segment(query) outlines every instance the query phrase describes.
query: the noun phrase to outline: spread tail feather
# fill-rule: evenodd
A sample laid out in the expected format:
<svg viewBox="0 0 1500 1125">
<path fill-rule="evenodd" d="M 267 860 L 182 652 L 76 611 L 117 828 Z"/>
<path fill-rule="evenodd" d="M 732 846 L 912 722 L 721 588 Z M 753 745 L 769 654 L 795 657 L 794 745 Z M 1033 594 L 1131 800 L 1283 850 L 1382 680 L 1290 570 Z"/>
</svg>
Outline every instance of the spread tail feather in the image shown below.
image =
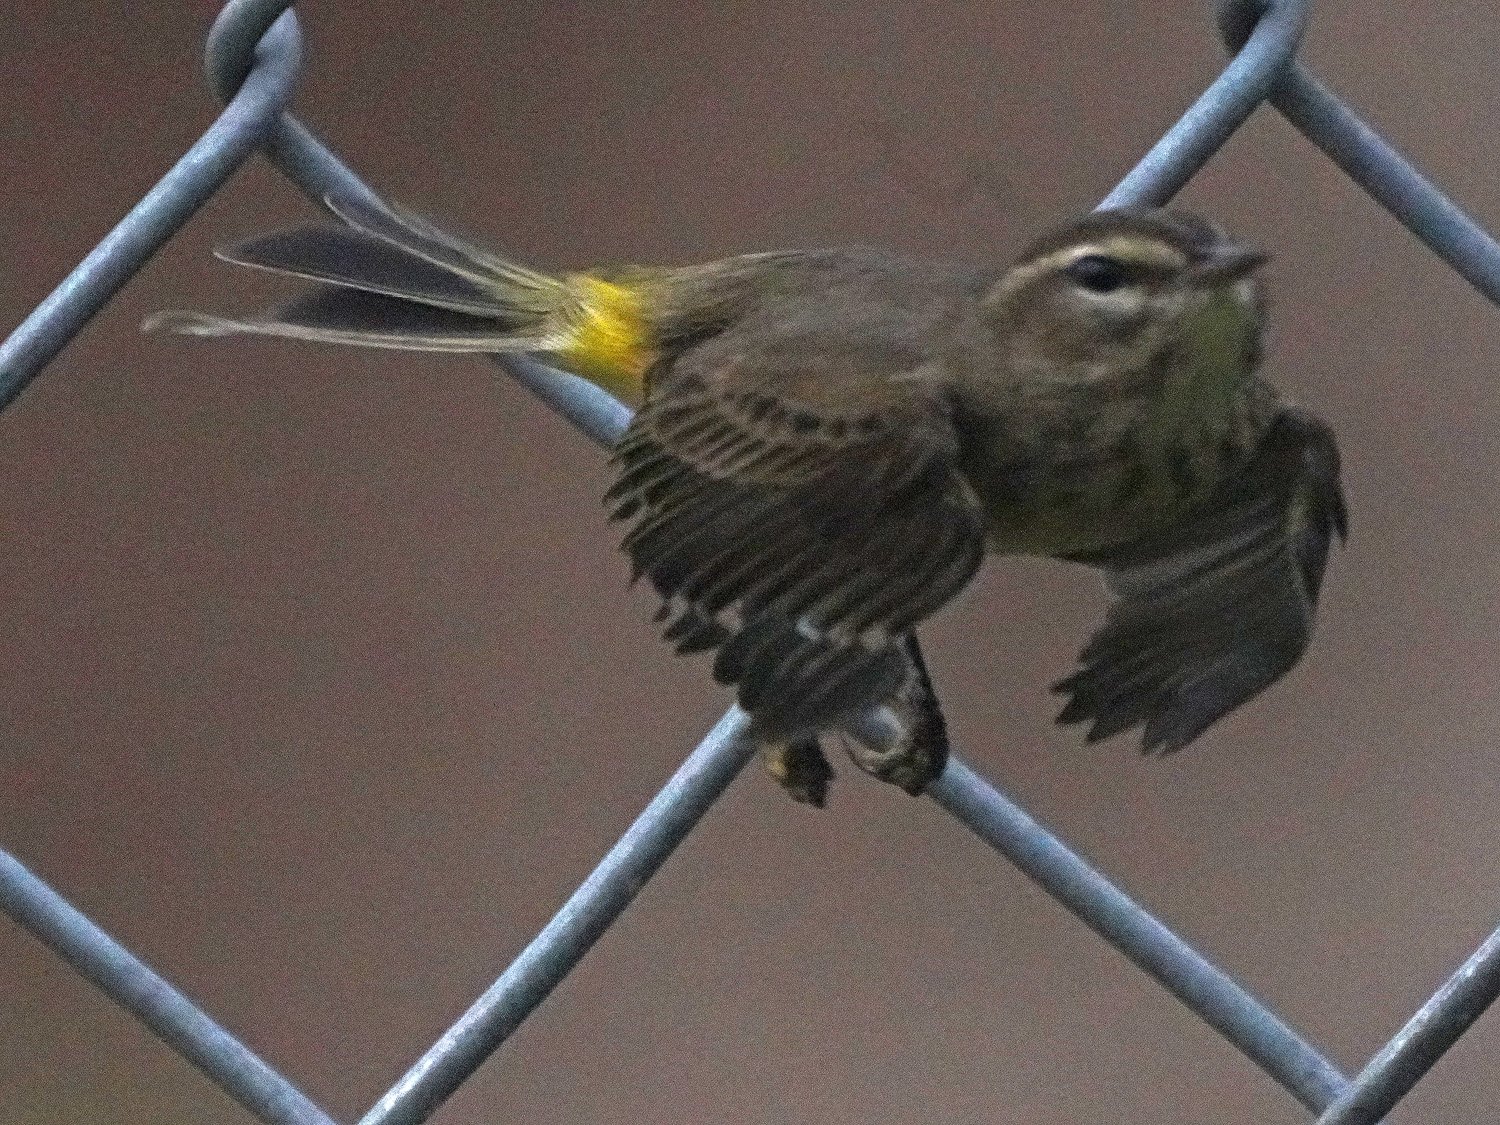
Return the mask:
<svg viewBox="0 0 1500 1125">
<path fill-rule="evenodd" d="M 156 314 L 145 321 L 142 328 L 205 336 L 253 334 L 405 350 L 489 353 L 563 351 L 578 336 L 569 307 L 576 304 L 567 282 L 512 263 L 442 231 L 401 208 L 332 195 L 324 203 L 346 226 L 307 226 L 254 238 L 218 251 L 223 260 L 316 282 L 318 288 L 261 314 L 239 317 L 173 310 Z"/>
</svg>

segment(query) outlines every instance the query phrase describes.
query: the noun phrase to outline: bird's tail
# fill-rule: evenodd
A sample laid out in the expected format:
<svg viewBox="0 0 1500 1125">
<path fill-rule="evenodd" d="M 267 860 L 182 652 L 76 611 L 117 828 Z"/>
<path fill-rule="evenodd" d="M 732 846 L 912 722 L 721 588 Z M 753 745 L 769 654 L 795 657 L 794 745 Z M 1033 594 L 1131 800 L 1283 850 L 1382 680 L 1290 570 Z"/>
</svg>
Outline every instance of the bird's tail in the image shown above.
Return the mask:
<svg viewBox="0 0 1500 1125">
<path fill-rule="evenodd" d="M 252 334 L 404 350 L 483 353 L 543 353 L 630 401 L 639 397 L 640 378 L 650 354 L 638 293 L 590 274 L 551 276 L 501 258 L 395 206 L 335 195 L 324 203 L 345 225 L 307 226 L 257 237 L 216 252 L 225 261 L 286 274 L 317 283 L 313 288 L 261 314 L 235 317 L 188 311 L 165 311 L 148 318 L 143 328 L 203 336 Z"/>
</svg>

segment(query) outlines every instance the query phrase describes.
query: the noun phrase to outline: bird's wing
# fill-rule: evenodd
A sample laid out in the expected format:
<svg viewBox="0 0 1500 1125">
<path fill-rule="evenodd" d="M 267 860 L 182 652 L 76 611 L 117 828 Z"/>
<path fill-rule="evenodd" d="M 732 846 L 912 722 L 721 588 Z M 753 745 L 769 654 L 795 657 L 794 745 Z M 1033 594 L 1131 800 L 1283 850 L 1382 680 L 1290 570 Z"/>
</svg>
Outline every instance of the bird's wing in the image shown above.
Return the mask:
<svg viewBox="0 0 1500 1125">
<path fill-rule="evenodd" d="M 1261 692 L 1293 667 L 1309 644 L 1318 594 L 1333 535 L 1346 536 L 1346 510 L 1339 479 L 1339 453 L 1332 433 L 1323 422 L 1303 411 L 1284 406 L 1272 423 L 1250 466 L 1191 516 L 1160 533 L 1121 549 L 1078 560 L 1103 568 L 1116 599 L 1103 626 L 1080 655 L 1081 668 L 1054 688 L 1070 696 L 1058 722 L 1091 722 L 1090 742 L 1141 724 L 1143 752 L 1170 752 L 1185 746 L 1215 721 Z"/>
<path fill-rule="evenodd" d="M 883 368 L 869 346 L 848 351 L 729 338 L 725 345 L 686 353 L 659 379 L 616 450 L 617 481 L 607 494 L 614 517 L 633 521 L 624 543 L 638 577 L 646 575 L 663 598 L 667 637 L 682 651 L 717 649 L 715 677 L 738 688 L 740 701 L 766 738 L 820 730 L 900 692 L 911 674 L 901 635 L 952 597 L 969 579 L 984 554 L 984 515 L 969 485 L 955 468 L 956 442 L 946 391 L 932 381 Z"/>
</svg>

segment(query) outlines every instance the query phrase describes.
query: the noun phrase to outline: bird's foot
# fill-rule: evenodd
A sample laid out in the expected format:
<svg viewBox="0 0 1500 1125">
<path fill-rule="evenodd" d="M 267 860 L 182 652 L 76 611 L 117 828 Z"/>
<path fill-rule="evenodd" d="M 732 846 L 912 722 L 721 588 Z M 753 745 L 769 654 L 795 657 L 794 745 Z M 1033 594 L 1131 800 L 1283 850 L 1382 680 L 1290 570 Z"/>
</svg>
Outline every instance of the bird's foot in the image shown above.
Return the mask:
<svg viewBox="0 0 1500 1125">
<path fill-rule="evenodd" d="M 946 763 L 946 753 L 938 754 L 929 753 L 930 748 L 919 739 L 906 738 L 894 746 L 882 749 L 873 748 L 849 737 L 845 742 L 845 747 L 852 761 L 862 770 L 878 779 L 895 785 L 912 795 L 920 795 L 941 772 Z"/>
<path fill-rule="evenodd" d="M 946 724 L 916 637 L 908 633 L 902 641 L 909 661 L 909 677 L 901 690 L 883 709 L 894 722 L 890 725 L 895 737 L 880 738 L 875 744 L 853 737 L 846 739 L 846 750 L 857 766 L 878 779 L 897 785 L 909 794 L 919 795 L 941 774 L 948 761 L 949 747 Z"/>
<path fill-rule="evenodd" d="M 785 741 L 768 742 L 762 745 L 760 752 L 765 769 L 794 800 L 820 808 L 825 808 L 829 786 L 833 772 L 815 737 L 804 737 Z"/>
</svg>

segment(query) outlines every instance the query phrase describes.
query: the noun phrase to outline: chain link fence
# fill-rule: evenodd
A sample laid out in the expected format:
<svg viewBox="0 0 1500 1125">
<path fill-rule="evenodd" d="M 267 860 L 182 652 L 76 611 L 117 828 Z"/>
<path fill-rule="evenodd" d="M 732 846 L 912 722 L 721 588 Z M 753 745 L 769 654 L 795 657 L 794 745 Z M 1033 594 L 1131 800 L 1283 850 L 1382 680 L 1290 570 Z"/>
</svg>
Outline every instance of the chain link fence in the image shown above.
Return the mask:
<svg viewBox="0 0 1500 1125">
<path fill-rule="evenodd" d="M 933 800 L 1006 858 L 1250 1058 L 1323 1125 L 1365 1125 L 1381 1120 L 1500 994 L 1500 929 L 1490 936 L 1356 1076 L 1346 1076 L 1300 1035 L 956 757 L 929 791 Z M 329 193 L 371 196 L 356 175 L 286 110 L 301 59 L 301 36 L 287 0 L 230 0 L 208 36 L 208 79 L 227 106 L 203 136 L 0 347 L 0 405 L 8 404 L 258 148 L 313 201 Z M 1262 103 L 1270 103 L 1354 181 L 1489 300 L 1500 304 L 1500 247 L 1296 60 L 1311 0 L 1219 0 L 1217 22 L 1233 57 L 1220 76 L 1103 202 L 1108 206 L 1166 203 Z M 405 1125 L 426 1120 L 541 1003 L 625 909 L 751 758 L 742 714 L 733 709 L 714 727 L 580 887 L 511 965 L 363 1117 L 360 1125 Z M 197 1067 L 260 1120 L 279 1125 L 331 1125 L 333 1119 L 226 1030 L 12 857 L 0 850 L 0 908 Z M 519 357 L 502 361 L 509 373 L 597 442 L 612 444 L 629 420 L 627 409 L 590 384 Z"/>
</svg>

